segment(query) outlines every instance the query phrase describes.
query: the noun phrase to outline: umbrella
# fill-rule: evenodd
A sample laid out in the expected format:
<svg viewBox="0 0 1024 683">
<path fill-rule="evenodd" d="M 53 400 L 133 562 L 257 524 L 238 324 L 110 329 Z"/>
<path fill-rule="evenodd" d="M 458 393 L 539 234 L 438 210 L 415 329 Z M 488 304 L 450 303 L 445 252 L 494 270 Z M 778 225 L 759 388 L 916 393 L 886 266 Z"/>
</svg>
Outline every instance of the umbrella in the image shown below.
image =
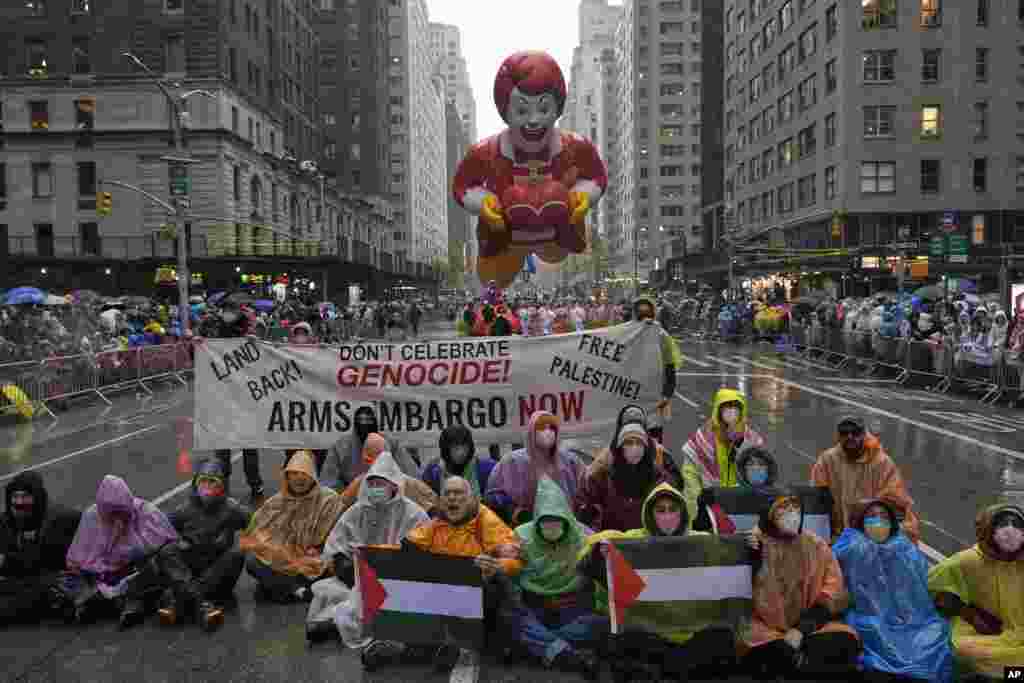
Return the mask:
<svg viewBox="0 0 1024 683">
<path fill-rule="evenodd" d="M 216 304 L 228 294 L 224 291 L 220 291 L 215 293 L 208 297 L 208 303 L 212 304 Z"/>
<path fill-rule="evenodd" d="M 224 303 L 232 303 L 238 305 L 252 305 L 258 300 L 250 294 L 242 291 L 236 291 L 224 297 Z"/>
<path fill-rule="evenodd" d="M 189 300 L 190 304 L 200 304 L 204 303 L 203 297 L 198 295 L 192 295 Z"/>
<path fill-rule="evenodd" d="M 124 298 L 125 304 L 129 306 L 145 306 L 151 304 L 151 300 L 148 298 L 143 296 L 139 296 L 129 296 Z"/>
<path fill-rule="evenodd" d="M 944 289 L 936 285 L 928 285 L 919 288 L 913 292 L 915 296 L 923 300 L 941 300 L 944 296 Z"/>
<path fill-rule="evenodd" d="M 68 298 L 50 294 L 48 294 L 44 301 L 44 306 L 59 306 L 68 304 Z"/>
<path fill-rule="evenodd" d="M 276 306 L 275 302 L 271 300 L 264 300 L 257 300 L 253 302 L 253 307 L 260 311 L 268 311 L 272 310 Z"/>
<path fill-rule="evenodd" d="M 4 300 L 4 305 L 42 304 L 46 299 L 46 294 L 37 288 L 29 287 L 20 287 L 11 290 L 6 293 Z"/>
<path fill-rule="evenodd" d="M 98 293 L 92 290 L 74 290 L 70 295 L 72 302 L 79 305 L 90 305 L 96 302 L 102 298 Z"/>
</svg>

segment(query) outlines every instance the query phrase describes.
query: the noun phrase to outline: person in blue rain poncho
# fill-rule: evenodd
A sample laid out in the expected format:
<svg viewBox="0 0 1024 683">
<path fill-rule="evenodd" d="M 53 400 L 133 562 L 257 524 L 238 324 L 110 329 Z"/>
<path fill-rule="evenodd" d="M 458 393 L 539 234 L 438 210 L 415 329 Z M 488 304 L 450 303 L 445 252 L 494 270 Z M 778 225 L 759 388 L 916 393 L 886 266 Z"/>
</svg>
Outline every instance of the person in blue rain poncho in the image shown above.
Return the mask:
<svg viewBox="0 0 1024 683">
<path fill-rule="evenodd" d="M 862 501 L 852 516 L 851 523 L 834 543 L 833 552 L 840 564 L 853 603 L 845 616 L 845 622 L 856 630 L 864 646 L 859 662 L 864 670 L 862 679 L 873 683 L 904 681 L 929 681 L 944 683 L 952 681 L 953 665 L 949 624 L 938 612 L 928 591 L 928 561 L 912 541 L 902 532 L 894 509 L 880 499 Z"/>
</svg>

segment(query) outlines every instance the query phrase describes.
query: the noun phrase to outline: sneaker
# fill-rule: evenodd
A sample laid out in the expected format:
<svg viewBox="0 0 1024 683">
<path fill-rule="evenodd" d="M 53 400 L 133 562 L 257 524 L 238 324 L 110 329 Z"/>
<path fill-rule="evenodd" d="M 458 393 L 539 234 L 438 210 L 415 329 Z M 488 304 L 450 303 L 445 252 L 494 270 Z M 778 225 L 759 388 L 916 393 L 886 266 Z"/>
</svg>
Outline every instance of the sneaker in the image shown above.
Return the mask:
<svg viewBox="0 0 1024 683">
<path fill-rule="evenodd" d="M 374 640 L 361 650 L 360 658 L 364 671 L 370 672 L 375 671 L 380 664 L 384 663 L 390 659 L 390 649 L 384 641 Z"/>
<path fill-rule="evenodd" d="M 213 632 L 223 625 L 224 621 L 224 609 L 208 601 L 202 601 L 198 607 L 198 615 L 200 627 L 207 632 Z"/>
<path fill-rule="evenodd" d="M 141 602 L 137 600 L 128 600 L 125 604 L 121 611 L 119 622 L 119 630 L 125 630 L 144 622 L 145 615 L 144 608 Z"/>
<path fill-rule="evenodd" d="M 458 662 L 460 655 L 460 648 L 454 645 L 448 644 L 439 647 L 434 655 L 433 662 L 435 672 L 446 674 L 451 672 Z"/>
<path fill-rule="evenodd" d="M 166 589 L 161 597 L 160 606 L 158 610 L 159 619 L 162 626 L 173 626 L 177 624 L 182 611 L 179 607 L 176 597 L 171 589 Z"/>
</svg>

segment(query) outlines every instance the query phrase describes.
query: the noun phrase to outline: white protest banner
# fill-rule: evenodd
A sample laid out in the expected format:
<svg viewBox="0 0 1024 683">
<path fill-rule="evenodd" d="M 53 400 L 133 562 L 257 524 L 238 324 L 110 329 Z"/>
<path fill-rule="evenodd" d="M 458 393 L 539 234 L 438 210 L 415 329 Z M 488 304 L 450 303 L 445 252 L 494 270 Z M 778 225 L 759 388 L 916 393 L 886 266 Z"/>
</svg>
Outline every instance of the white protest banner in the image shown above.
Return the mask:
<svg viewBox="0 0 1024 683">
<path fill-rule="evenodd" d="M 507 443 L 522 441 L 531 413 L 545 409 L 561 418 L 563 437 L 608 436 L 623 405 L 638 404 L 652 411 L 660 397 L 663 375 L 660 335 L 665 334 L 658 325 L 633 323 L 586 332 L 542 337 L 467 338 L 403 343 L 365 343 L 332 347 L 276 345 L 252 339 L 207 340 L 196 349 L 194 443 L 196 450 L 251 448 L 328 448 L 351 431 L 354 410 L 366 404 L 375 408 L 381 431 L 408 446 L 434 447 L 443 428 L 460 422 L 472 430 L 478 443 Z"/>
</svg>

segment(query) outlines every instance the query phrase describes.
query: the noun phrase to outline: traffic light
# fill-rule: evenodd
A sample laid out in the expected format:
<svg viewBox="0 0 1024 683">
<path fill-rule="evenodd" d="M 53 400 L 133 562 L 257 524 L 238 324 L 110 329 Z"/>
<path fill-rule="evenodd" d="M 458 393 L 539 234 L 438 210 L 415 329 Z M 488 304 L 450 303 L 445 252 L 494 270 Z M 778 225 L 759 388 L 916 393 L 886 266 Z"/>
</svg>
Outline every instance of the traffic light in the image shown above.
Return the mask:
<svg viewBox="0 0 1024 683">
<path fill-rule="evenodd" d="M 108 216 L 112 215 L 113 205 L 111 192 L 99 192 L 96 196 L 96 206 L 97 214 L 101 216 Z"/>
</svg>

